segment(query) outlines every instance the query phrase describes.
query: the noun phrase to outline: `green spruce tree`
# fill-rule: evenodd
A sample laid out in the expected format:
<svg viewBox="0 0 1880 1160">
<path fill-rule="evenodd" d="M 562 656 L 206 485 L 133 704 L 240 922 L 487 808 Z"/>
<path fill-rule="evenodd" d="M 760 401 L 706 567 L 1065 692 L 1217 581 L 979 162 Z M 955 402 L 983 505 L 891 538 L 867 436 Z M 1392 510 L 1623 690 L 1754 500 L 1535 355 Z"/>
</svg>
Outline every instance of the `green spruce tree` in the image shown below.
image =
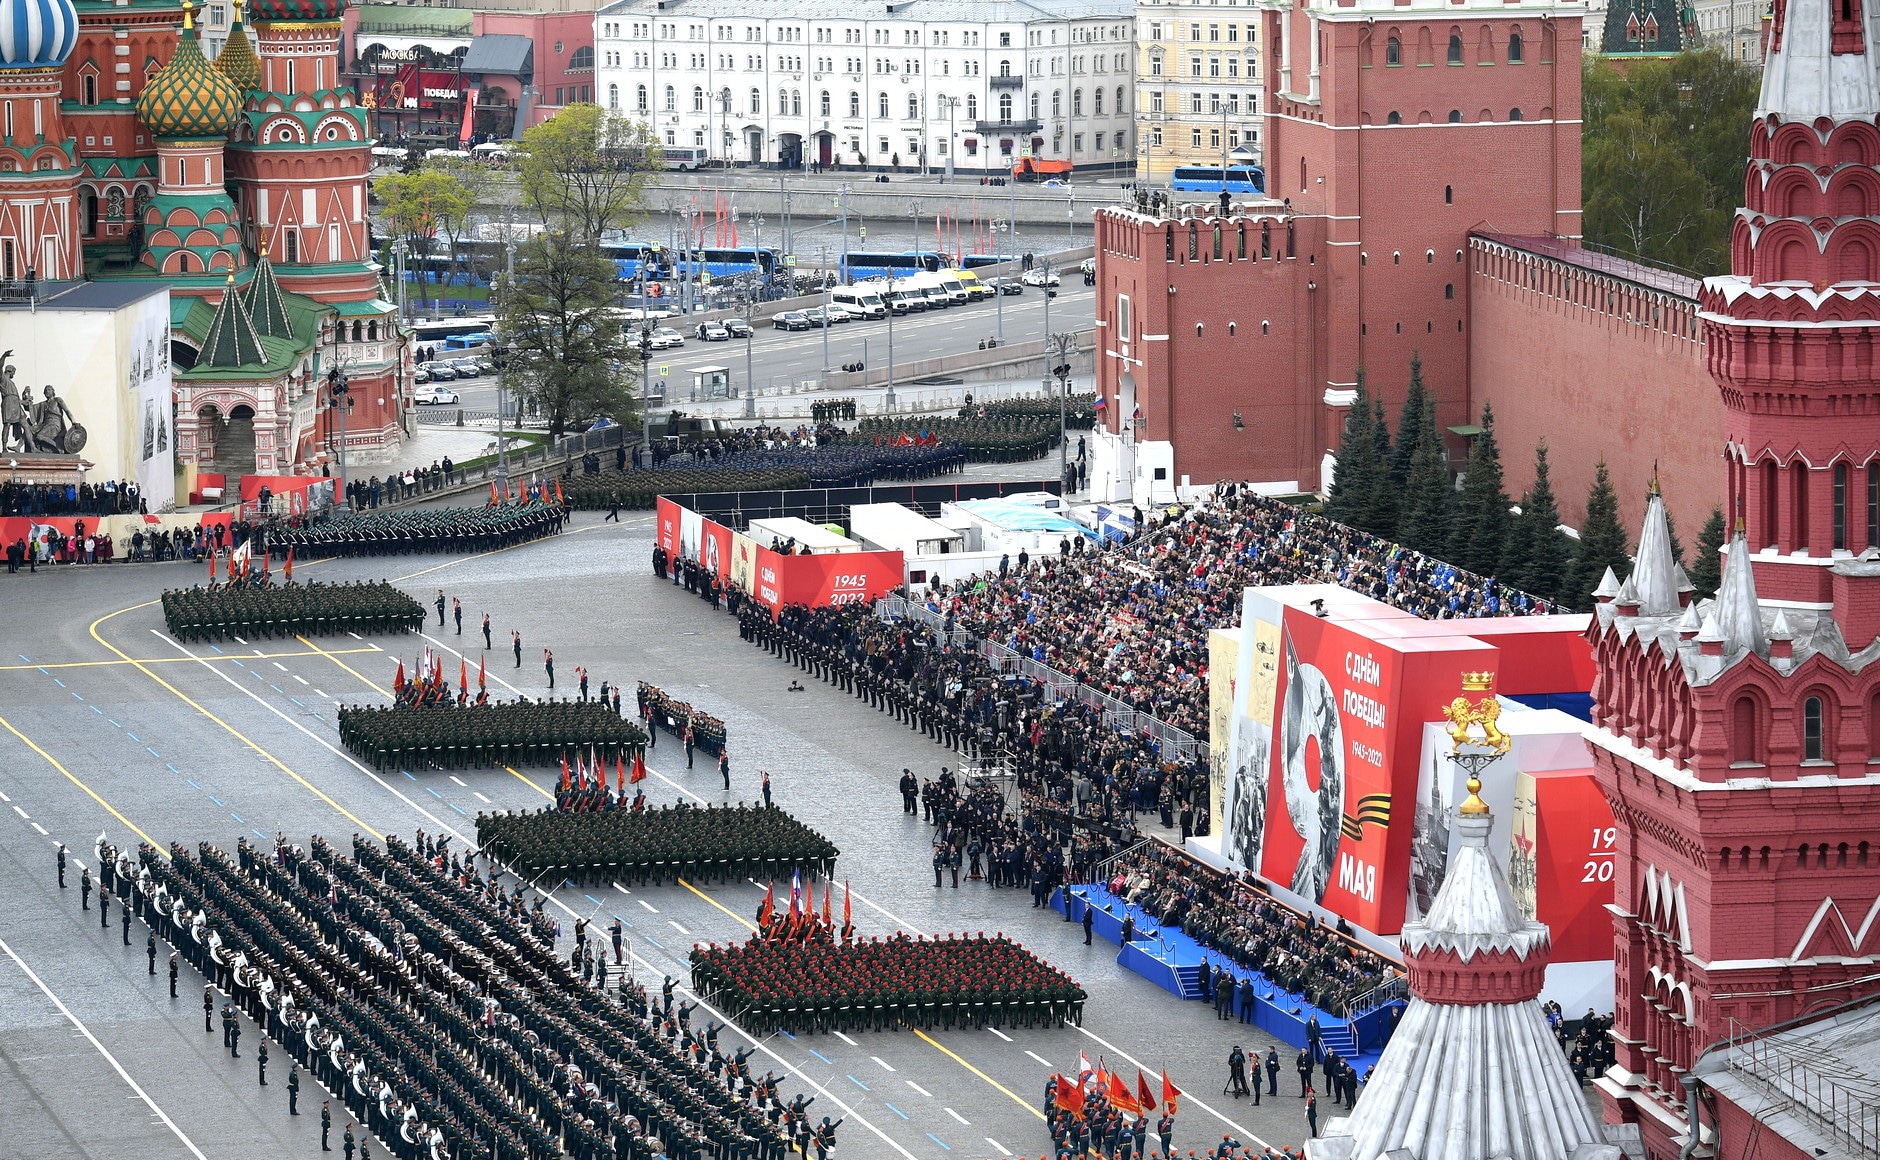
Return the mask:
<svg viewBox="0 0 1880 1160">
<path fill-rule="evenodd" d="M 1361 368 L 1357 374 L 1355 398 L 1348 412 L 1338 449 L 1332 485 L 1327 494 L 1326 513 L 1330 518 L 1346 524 L 1360 525 L 1379 468 L 1371 402 L 1366 391 L 1364 373 Z"/>
<path fill-rule="evenodd" d="M 1575 548 L 1568 581 L 1562 595 L 1566 602 L 1578 608 L 1589 608 L 1593 602 L 1592 593 L 1609 567 L 1622 582 L 1633 567 L 1629 551 L 1629 538 L 1620 515 L 1617 495 L 1612 486 L 1606 464 L 1602 459 L 1596 466 L 1595 478 L 1590 487 L 1579 540 Z"/>
<path fill-rule="evenodd" d="M 1482 430 L 1471 447 L 1462 488 L 1457 500 L 1447 551 L 1448 561 L 1482 575 L 1494 575 L 1500 566 L 1509 538 L 1511 501 L 1505 491 L 1503 473 L 1493 427 L 1492 408 L 1485 403 L 1481 418 Z"/>
<path fill-rule="evenodd" d="M 1533 484 L 1523 496 L 1521 515 L 1515 520 L 1508 560 L 1503 569 L 1503 581 L 1534 596 L 1558 602 L 1572 556 L 1571 544 L 1559 528 L 1560 519 L 1557 500 L 1552 489 L 1545 441 L 1537 445 Z"/>
<path fill-rule="evenodd" d="M 1410 369 L 1410 379 L 1399 422 L 1394 451 L 1391 458 L 1391 476 L 1400 490 L 1408 485 L 1413 463 L 1420 444 L 1427 411 L 1428 393 L 1422 377 L 1420 356 L 1413 354 Z"/>
<path fill-rule="evenodd" d="M 1410 474 L 1404 494 L 1404 513 L 1398 529 L 1398 541 L 1406 546 L 1440 558 L 1446 550 L 1453 514 L 1455 494 L 1449 475 L 1443 441 L 1435 422 L 1435 403 L 1426 398 L 1422 421 L 1418 424 L 1419 442 L 1412 459 Z"/>
<path fill-rule="evenodd" d="M 1705 599 L 1714 595 L 1720 585 L 1721 553 L 1727 537 L 1727 527 L 1721 507 L 1713 509 L 1699 533 L 1696 542 L 1696 555 L 1687 572 L 1695 590 L 1693 599 Z"/>
<path fill-rule="evenodd" d="M 1359 527 L 1386 539 L 1395 539 L 1401 506 L 1401 491 L 1389 467 L 1393 456 L 1393 444 L 1382 397 L 1374 395 L 1372 399 L 1372 429 L 1375 442 L 1374 468 L 1369 495 L 1364 504 L 1362 517 L 1356 521 Z"/>
</svg>

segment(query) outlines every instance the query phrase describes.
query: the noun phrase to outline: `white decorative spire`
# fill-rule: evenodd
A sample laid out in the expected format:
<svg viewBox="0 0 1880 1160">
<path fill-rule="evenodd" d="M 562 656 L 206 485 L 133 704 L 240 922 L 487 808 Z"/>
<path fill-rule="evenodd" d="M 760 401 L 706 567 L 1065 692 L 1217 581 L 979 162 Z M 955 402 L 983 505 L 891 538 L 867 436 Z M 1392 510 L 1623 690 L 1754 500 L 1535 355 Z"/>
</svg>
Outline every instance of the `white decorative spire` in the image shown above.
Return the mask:
<svg viewBox="0 0 1880 1160">
<path fill-rule="evenodd" d="M 1666 511 L 1654 475 L 1633 569 L 1627 580 L 1637 594 L 1641 616 L 1657 616 L 1675 614 L 1681 608 L 1678 596 L 1678 568 L 1673 554 Z"/>
<path fill-rule="evenodd" d="M 1592 595 L 1599 600 L 1608 600 L 1618 595 L 1620 588 L 1619 581 L 1609 565 L 1605 570 L 1599 585 L 1593 590 Z"/>
<path fill-rule="evenodd" d="M 1811 122 L 1822 116 L 1834 121 L 1871 120 L 1880 112 L 1880 76 L 1874 68 L 1875 50 L 1871 29 L 1864 19 L 1858 22 L 1862 51 L 1833 52 L 1833 32 L 1836 16 L 1836 0 L 1778 0 L 1772 42 L 1774 46 L 1765 59 L 1757 117 L 1773 113 L 1788 121 Z"/>
<path fill-rule="evenodd" d="M 1719 588 L 1712 614 L 1724 644 L 1726 653 L 1734 653 L 1743 649 L 1766 654 L 1768 646 L 1744 532 L 1739 528 L 1732 539 L 1725 556 Z"/>
<path fill-rule="evenodd" d="M 1427 919 L 1406 925 L 1402 935 L 1412 998 L 1351 1116 L 1331 1121 L 1324 1136 L 1306 1141 L 1307 1160 L 1620 1160 L 1620 1150 L 1608 1144 L 1541 1011 L 1537 999 L 1546 966 L 1550 932 L 1544 924 L 1522 917 L 1503 872 L 1486 846 L 1494 821 L 1489 814 L 1458 811 L 1453 823 L 1459 845 Z"/>
</svg>

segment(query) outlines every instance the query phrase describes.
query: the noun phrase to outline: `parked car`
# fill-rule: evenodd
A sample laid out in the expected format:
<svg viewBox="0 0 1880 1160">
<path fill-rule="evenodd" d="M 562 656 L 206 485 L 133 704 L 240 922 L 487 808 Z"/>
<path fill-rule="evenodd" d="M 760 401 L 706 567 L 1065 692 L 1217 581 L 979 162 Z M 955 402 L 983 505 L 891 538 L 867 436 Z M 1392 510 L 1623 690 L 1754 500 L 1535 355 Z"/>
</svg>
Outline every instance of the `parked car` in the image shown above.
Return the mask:
<svg viewBox="0 0 1880 1160">
<path fill-rule="evenodd" d="M 654 330 L 650 336 L 649 347 L 656 350 L 675 349 L 684 347 L 684 336 L 677 331 L 670 328 L 661 327 Z"/>
<path fill-rule="evenodd" d="M 992 284 L 999 295 L 1010 296 L 1022 295 L 1025 288 L 1024 282 L 1015 278 L 1006 277 L 992 280 Z"/>
<path fill-rule="evenodd" d="M 419 405 L 456 405 L 461 401 L 457 392 L 445 387 L 432 385 L 426 387 L 414 393 L 414 402 Z"/>
<path fill-rule="evenodd" d="M 1022 275 L 1022 280 L 1025 285 L 1036 287 L 1057 287 L 1060 283 L 1060 277 L 1056 271 L 1043 266 L 1037 266 Z"/>
<path fill-rule="evenodd" d="M 710 342 L 727 341 L 731 336 L 731 331 L 726 325 L 717 321 L 706 321 L 698 324 L 696 329 L 697 337 L 702 340 Z"/>
<path fill-rule="evenodd" d="M 747 338 L 752 336 L 754 332 L 752 326 L 742 318 L 729 318 L 721 322 L 733 338 Z"/>
<path fill-rule="evenodd" d="M 859 319 L 861 315 L 856 311 L 845 305 L 833 302 L 823 308 L 827 311 L 830 321 L 837 324 L 845 324 Z"/>
<path fill-rule="evenodd" d="M 433 382 L 455 381 L 459 377 L 456 371 L 449 363 L 442 361 L 432 361 L 421 364 L 422 369 L 427 372 Z"/>
<path fill-rule="evenodd" d="M 476 360 L 465 358 L 447 360 L 460 379 L 480 377 L 486 369 Z"/>
<path fill-rule="evenodd" d="M 815 325 L 804 312 L 796 311 L 786 311 L 776 315 L 773 320 L 773 324 L 776 329 L 791 331 L 809 330 Z"/>
<path fill-rule="evenodd" d="M 424 370 L 422 366 L 418 366 L 413 373 L 413 381 L 414 385 L 421 385 L 431 383 L 431 378 L 428 372 Z"/>
</svg>

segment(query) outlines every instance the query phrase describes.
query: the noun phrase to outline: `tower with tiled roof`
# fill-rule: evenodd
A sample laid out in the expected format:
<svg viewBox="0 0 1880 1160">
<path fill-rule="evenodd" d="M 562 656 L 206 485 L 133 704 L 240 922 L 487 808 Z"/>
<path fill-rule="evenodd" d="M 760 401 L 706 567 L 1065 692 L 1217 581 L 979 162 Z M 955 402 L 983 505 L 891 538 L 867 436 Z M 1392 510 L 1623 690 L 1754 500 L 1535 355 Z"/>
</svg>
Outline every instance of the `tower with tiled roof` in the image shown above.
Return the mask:
<svg viewBox="0 0 1880 1160">
<path fill-rule="evenodd" d="M 1620 1150 L 1607 1143 L 1537 1002 L 1549 960 L 1549 931 L 1545 925 L 1523 916 L 1503 871 L 1487 847 L 1493 817 L 1472 779 L 1469 794 L 1452 821 L 1458 846 L 1434 903 L 1423 921 L 1407 924 L 1401 935 L 1410 992 L 1410 1003 L 1350 1116 L 1332 1120 L 1323 1136 L 1306 1142 L 1307 1160 L 1620 1160 Z"/>
<path fill-rule="evenodd" d="M 5 121 L 0 127 L 0 282 L 19 282 L 29 277 L 44 280 L 73 278 L 80 270 L 79 169 L 77 157 L 63 127 L 60 105 L 62 66 L 76 43 L 78 17 L 71 0 L 0 0 L 0 107 Z"/>
<path fill-rule="evenodd" d="M 211 278 L 245 268 L 247 263 L 234 204 L 226 192 L 225 153 L 227 135 L 239 111 L 240 96 L 232 82 L 203 56 L 193 20 L 193 5 L 185 0 L 182 36 L 172 60 L 149 81 L 136 102 L 137 115 L 156 140 L 157 189 L 143 209 L 141 266 L 152 272 L 184 278 Z"/>
<path fill-rule="evenodd" d="M 234 20 L 228 37 L 214 62 L 215 68 L 233 83 L 238 93 L 245 94 L 259 87 L 261 71 L 260 61 L 243 25 L 241 0 L 234 0 Z"/>
<path fill-rule="evenodd" d="M 1597 667 L 1590 743 L 1597 777 L 1618 825 L 1613 865 L 1615 945 L 1614 1066 L 1598 1081 L 1609 1121 L 1636 1123 L 1650 1160 L 1687 1157 L 1717 1134 L 1692 1065 L 1705 1048 L 1880 992 L 1874 965 L 1880 962 L 1880 757 L 1880 393 L 1873 337 L 1880 329 L 1880 82 L 1868 0 L 1776 0 L 1743 195 L 1733 226 L 1730 274 L 1706 279 L 1698 296 L 1707 365 L 1721 392 L 1725 417 L 1725 509 L 1735 526 L 1715 600 L 1696 602 L 1660 580 L 1674 568 L 1661 504 L 1652 496 L 1632 578 L 1600 595 L 1590 635 Z"/>
</svg>

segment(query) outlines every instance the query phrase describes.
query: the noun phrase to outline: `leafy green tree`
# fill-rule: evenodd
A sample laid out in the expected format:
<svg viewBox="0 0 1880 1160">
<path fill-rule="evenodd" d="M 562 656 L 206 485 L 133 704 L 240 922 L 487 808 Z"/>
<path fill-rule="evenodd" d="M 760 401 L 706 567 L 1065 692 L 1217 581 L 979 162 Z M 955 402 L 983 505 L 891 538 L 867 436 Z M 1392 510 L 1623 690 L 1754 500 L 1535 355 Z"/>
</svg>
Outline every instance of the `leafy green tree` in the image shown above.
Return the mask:
<svg viewBox="0 0 1880 1160">
<path fill-rule="evenodd" d="M 1363 369 L 1357 372 L 1355 397 L 1348 411 L 1338 448 L 1332 485 L 1328 492 L 1326 510 L 1328 516 L 1342 523 L 1360 526 L 1380 464 L 1378 460 L 1371 401 L 1367 393 Z"/>
<path fill-rule="evenodd" d="M 438 170 L 386 173 L 372 181 L 372 190 L 383 206 L 383 215 L 392 234 L 405 239 L 409 252 L 418 255 L 429 254 L 440 231 L 453 244 L 476 201 L 471 191 L 452 174 Z"/>
<path fill-rule="evenodd" d="M 447 208 L 452 211 L 440 216 L 438 224 L 447 237 L 453 268 L 459 264 L 461 245 L 468 231 L 468 218 L 472 207 L 487 202 L 495 186 L 495 171 L 488 165 L 469 158 L 437 156 L 424 159 L 420 172 L 440 174 L 457 184 L 467 197 L 460 199 L 454 198 Z"/>
<path fill-rule="evenodd" d="M 1730 225 L 1743 194 L 1747 131 L 1759 92 L 1760 69 L 1706 49 L 1659 59 L 1626 60 L 1622 66 L 1606 56 L 1588 56 L 1583 77 L 1583 206 L 1587 242 L 1707 276 L 1728 270 Z"/>
<path fill-rule="evenodd" d="M 1559 530 L 1560 518 L 1557 499 L 1552 489 L 1546 444 L 1543 440 L 1537 447 L 1533 485 L 1524 493 L 1521 510 L 1513 525 L 1507 562 L 1500 573 L 1503 582 L 1538 597 L 1558 602 L 1571 560 L 1572 548 L 1568 538 Z"/>
<path fill-rule="evenodd" d="M 1694 587 L 1694 599 L 1702 599 L 1714 596 L 1720 584 L 1721 554 L 1727 535 L 1727 525 L 1721 507 L 1715 507 L 1698 534 L 1696 545 L 1696 554 L 1687 573 Z"/>
<path fill-rule="evenodd" d="M 1422 377 L 1420 356 L 1413 354 L 1410 369 L 1410 377 L 1397 431 L 1395 448 L 1391 458 L 1391 477 L 1400 490 L 1408 485 L 1414 461 L 1423 440 L 1428 397 L 1427 390 Z"/>
<path fill-rule="evenodd" d="M 1421 437 L 1416 448 L 1404 497 L 1405 507 L 1396 538 L 1404 545 L 1437 557 L 1444 555 L 1452 522 L 1455 493 L 1449 475 L 1443 441 L 1436 428 L 1434 401 L 1426 398 L 1420 429 Z"/>
<path fill-rule="evenodd" d="M 1630 540 L 1619 511 L 1618 498 L 1612 486 L 1606 463 L 1602 460 L 1596 464 L 1595 478 L 1589 488 L 1586 509 L 1563 597 L 1576 607 L 1585 608 L 1593 604 L 1592 595 L 1608 568 L 1622 582 L 1631 572 Z"/>
<path fill-rule="evenodd" d="M 516 168 L 523 203 L 546 226 L 562 230 L 577 240 L 592 242 L 611 230 L 620 230 L 645 213 L 645 189 L 659 161 L 659 149 L 650 125 L 585 103 L 571 105 L 551 119 L 527 129 L 519 145 Z"/>
<path fill-rule="evenodd" d="M 561 230 L 549 230 L 517 246 L 515 278 L 500 297 L 499 327 L 507 347 L 504 373 L 521 397 L 531 400 L 548 420 L 551 436 L 559 438 L 573 421 L 604 413 L 623 423 L 636 414 L 638 353 L 622 326 L 623 287 L 613 263 L 598 249 Z"/>
<path fill-rule="evenodd" d="M 1483 432 L 1476 436 L 1468 457 L 1462 488 L 1457 500 L 1446 556 L 1451 562 L 1482 575 L 1494 575 L 1501 564 L 1508 541 L 1512 502 L 1507 495 L 1494 429 L 1492 408 L 1484 403 L 1480 424 Z"/>
</svg>

